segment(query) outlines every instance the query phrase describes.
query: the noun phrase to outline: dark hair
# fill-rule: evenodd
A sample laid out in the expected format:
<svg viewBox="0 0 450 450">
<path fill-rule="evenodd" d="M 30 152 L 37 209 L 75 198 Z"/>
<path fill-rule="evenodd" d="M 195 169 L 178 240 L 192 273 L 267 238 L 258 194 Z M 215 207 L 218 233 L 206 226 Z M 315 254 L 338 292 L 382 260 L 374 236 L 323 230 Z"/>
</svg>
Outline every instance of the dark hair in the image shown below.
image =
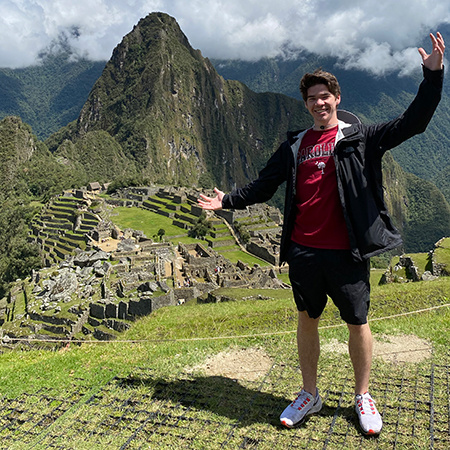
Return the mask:
<svg viewBox="0 0 450 450">
<path fill-rule="evenodd" d="M 336 77 L 332 74 L 321 69 L 317 69 L 312 73 L 306 73 L 302 78 L 300 82 L 300 91 L 305 102 L 306 102 L 307 98 L 307 93 L 309 88 L 318 84 L 324 84 L 332 94 L 336 97 L 340 96 L 341 92 L 339 84 Z"/>
</svg>

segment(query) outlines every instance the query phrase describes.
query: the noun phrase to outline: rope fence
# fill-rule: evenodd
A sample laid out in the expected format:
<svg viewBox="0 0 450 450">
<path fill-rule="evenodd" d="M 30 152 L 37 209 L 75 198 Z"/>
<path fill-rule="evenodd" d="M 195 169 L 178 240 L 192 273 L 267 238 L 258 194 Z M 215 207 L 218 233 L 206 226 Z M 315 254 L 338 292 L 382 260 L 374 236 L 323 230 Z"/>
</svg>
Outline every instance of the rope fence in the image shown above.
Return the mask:
<svg viewBox="0 0 450 450">
<path fill-rule="evenodd" d="M 35 343 L 82 344 L 128 344 L 173 342 L 210 341 L 219 340 L 252 338 L 270 336 L 293 334 L 298 330 L 288 330 L 286 331 L 268 332 L 255 334 L 251 334 L 227 336 L 204 337 L 188 338 L 166 339 L 161 339 L 111 340 L 88 340 L 66 339 L 43 339 L 21 338 L 11 338 L 5 335 L 2 339 L 2 344 L 5 345 L 12 343 L 26 343 L 30 344 Z M 431 307 L 377 318 L 370 319 L 370 322 L 381 321 L 402 317 L 418 314 L 444 308 L 449 307 L 450 303 Z M 320 326 L 318 330 L 325 329 L 329 329 L 342 327 L 347 325 L 344 323 L 339 324 Z"/>
</svg>

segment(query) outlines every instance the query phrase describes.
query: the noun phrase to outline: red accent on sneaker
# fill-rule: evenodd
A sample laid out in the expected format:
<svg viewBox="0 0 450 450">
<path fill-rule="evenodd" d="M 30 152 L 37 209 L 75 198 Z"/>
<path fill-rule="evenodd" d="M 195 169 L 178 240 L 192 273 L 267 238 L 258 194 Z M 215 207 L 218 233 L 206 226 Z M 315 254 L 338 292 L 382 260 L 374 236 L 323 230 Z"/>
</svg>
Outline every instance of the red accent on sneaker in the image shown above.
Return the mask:
<svg viewBox="0 0 450 450">
<path fill-rule="evenodd" d="M 313 396 L 302 389 L 302 390 L 297 397 L 283 412 L 280 417 L 281 424 L 289 428 L 292 428 L 303 423 L 306 417 L 319 411 L 322 407 L 322 402 L 317 389 L 316 390 L 316 396 Z"/>
<path fill-rule="evenodd" d="M 366 393 L 362 395 L 356 395 L 355 399 L 356 401 L 356 411 L 359 418 L 360 425 L 362 430 L 364 434 L 369 435 L 378 435 L 382 428 L 382 420 L 380 415 L 377 410 L 375 405 L 375 401 L 370 397 L 370 394 Z"/>
</svg>

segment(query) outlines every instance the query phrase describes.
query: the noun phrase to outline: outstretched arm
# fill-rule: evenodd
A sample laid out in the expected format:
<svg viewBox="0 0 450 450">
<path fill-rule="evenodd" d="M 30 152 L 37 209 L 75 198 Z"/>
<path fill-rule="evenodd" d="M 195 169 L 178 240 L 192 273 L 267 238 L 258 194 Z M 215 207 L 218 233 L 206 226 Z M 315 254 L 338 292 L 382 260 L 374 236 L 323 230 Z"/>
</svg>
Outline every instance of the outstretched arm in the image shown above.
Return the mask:
<svg viewBox="0 0 450 450">
<path fill-rule="evenodd" d="M 200 194 L 200 199 L 198 199 L 198 203 L 203 209 L 208 210 L 218 210 L 222 209 L 222 200 L 225 194 L 223 192 L 216 188 L 214 188 L 214 192 L 217 194 L 216 197 L 208 197 L 202 194 Z"/>
<path fill-rule="evenodd" d="M 432 43 L 433 48 L 430 54 L 427 54 L 423 48 L 419 48 L 418 50 L 422 58 L 423 64 L 426 67 L 430 70 L 441 70 L 443 67 L 443 58 L 445 49 L 445 45 L 444 40 L 441 34 L 437 31 L 436 37 L 430 32 L 430 36 Z"/>
<path fill-rule="evenodd" d="M 433 48 L 429 55 L 422 47 L 418 49 L 423 61 L 423 74 L 424 78 L 419 87 L 418 93 L 405 112 L 396 118 L 387 122 L 371 126 L 371 136 L 373 148 L 377 149 L 375 153 L 381 157 L 388 150 L 392 149 L 413 136 L 425 131 L 441 99 L 442 85 L 444 76 L 443 65 L 445 46 L 443 36 L 438 32 L 436 35 L 430 34 Z"/>
</svg>

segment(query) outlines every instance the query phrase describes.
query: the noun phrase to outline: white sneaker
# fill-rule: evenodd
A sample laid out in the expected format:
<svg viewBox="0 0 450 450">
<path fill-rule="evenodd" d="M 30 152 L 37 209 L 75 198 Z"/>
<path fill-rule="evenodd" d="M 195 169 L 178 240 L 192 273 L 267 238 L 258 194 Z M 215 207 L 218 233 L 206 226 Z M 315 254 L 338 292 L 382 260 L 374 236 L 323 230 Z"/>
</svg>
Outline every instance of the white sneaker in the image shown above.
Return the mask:
<svg viewBox="0 0 450 450">
<path fill-rule="evenodd" d="M 286 408 L 283 412 L 280 417 L 281 424 L 289 428 L 291 428 L 301 424 L 307 416 L 320 411 L 322 407 L 322 400 L 316 387 L 316 395 L 315 397 L 311 394 L 302 389 L 302 390 L 294 401 L 289 405 Z"/>
<path fill-rule="evenodd" d="M 359 420 L 360 426 L 364 434 L 369 435 L 375 435 L 379 434 L 382 428 L 382 419 L 375 405 L 375 402 L 372 398 L 368 392 L 367 392 L 362 395 L 355 395 L 355 409 Z"/>
</svg>

